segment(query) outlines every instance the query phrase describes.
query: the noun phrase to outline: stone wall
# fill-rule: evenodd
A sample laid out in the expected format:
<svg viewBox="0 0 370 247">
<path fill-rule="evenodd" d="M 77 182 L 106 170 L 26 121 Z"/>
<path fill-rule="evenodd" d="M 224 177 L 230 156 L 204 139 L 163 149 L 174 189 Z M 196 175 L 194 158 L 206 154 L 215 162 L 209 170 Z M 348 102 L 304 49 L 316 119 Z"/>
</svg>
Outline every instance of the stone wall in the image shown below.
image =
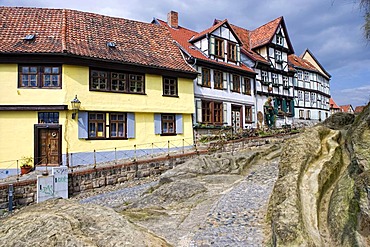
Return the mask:
<svg viewBox="0 0 370 247">
<path fill-rule="evenodd" d="M 175 166 L 183 163 L 194 156 L 208 152 L 206 151 L 199 151 L 195 152 L 189 153 L 137 161 L 103 167 L 99 167 L 77 171 L 70 170 L 68 177 L 69 196 L 75 195 L 82 192 L 91 190 L 109 185 L 126 182 L 133 179 L 146 177 L 160 174 L 169 169 L 171 169 Z M 36 202 L 37 192 L 36 188 L 37 180 L 35 179 L 25 181 L 21 181 L 13 183 L 14 190 L 13 195 L 13 206 L 18 207 L 24 206 Z M 4 209 L 8 208 L 8 195 L 9 183 L 5 184 L 0 184 L 0 209 Z"/>
</svg>

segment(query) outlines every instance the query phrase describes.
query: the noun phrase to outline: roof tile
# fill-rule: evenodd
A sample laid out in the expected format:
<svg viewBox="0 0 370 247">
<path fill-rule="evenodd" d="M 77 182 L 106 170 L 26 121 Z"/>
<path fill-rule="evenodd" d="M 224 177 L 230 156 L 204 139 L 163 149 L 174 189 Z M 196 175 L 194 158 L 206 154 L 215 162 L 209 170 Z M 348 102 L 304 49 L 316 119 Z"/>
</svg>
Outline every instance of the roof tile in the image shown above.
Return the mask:
<svg viewBox="0 0 370 247">
<path fill-rule="evenodd" d="M 167 29 L 153 24 L 146 23 L 73 10 L 34 8 L 6 7 L 0 7 L 0 38 L 0 53 L 66 53 L 91 58 L 103 59 L 120 62 L 187 72 L 196 72 L 186 62 L 183 58 L 180 51 L 173 42 Z M 23 38 L 28 34 L 36 34 L 36 38 L 31 41 L 24 41 Z M 115 48 L 110 48 L 105 44 L 110 41 L 117 43 Z"/>
</svg>

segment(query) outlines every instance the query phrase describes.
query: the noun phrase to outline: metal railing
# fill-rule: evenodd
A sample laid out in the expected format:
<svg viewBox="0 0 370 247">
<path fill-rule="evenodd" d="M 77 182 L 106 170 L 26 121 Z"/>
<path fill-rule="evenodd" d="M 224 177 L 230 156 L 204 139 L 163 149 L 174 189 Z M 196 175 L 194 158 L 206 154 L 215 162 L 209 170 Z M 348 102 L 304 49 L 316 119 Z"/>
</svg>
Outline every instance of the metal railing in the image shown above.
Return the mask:
<svg viewBox="0 0 370 247">
<path fill-rule="evenodd" d="M 95 167 L 106 164 L 118 164 L 119 162 L 130 161 L 136 161 L 140 159 L 145 159 L 164 156 L 169 156 L 197 150 L 197 146 L 193 142 L 193 138 L 184 138 L 186 139 L 172 140 L 168 140 L 161 142 L 142 143 L 138 144 L 104 148 L 81 152 L 71 152 L 62 155 L 62 159 L 59 165 L 65 165 L 71 167 L 82 167 L 92 165 Z M 17 159 L 4 161 L 0 161 L 0 177 L 6 177 L 6 175 L 19 175 L 20 173 L 20 167 L 22 163 L 26 158 Z M 41 165 L 46 167 L 50 166 L 46 157 L 32 157 L 40 162 L 34 165 L 37 167 Z M 9 170 L 13 170 L 12 174 L 8 174 Z M 16 169 L 16 174 L 14 172 Z"/>
</svg>

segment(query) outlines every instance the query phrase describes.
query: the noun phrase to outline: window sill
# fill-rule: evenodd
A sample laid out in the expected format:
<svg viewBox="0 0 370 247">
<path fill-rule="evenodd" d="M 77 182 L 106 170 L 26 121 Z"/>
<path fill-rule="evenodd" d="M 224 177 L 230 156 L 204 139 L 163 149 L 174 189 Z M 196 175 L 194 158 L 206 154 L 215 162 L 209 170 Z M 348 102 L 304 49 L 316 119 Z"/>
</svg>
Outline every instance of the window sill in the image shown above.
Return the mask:
<svg viewBox="0 0 370 247">
<path fill-rule="evenodd" d="M 179 96 L 177 95 L 166 95 L 164 94 L 161 96 L 166 97 L 179 98 Z"/>
<path fill-rule="evenodd" d="M 90 138 L 83 138 L 81 139 L 90 140 L 128 140 L 128 138 L 124 137 L 118 137 L 104 138 L 105 137 L 101 138 L 94 138 L 88 137 Z"/>
<path fill-rule="evenodd" d="M 160 134 L 160 136 L 175 136 L 178 134 L 174 133 L 164 133 Z"/>
<path fill-rule="evenodd" d="M 18 89 L 62 89 L 62 87 L 42 87 L 34 86 L 30 87 L 22 86 L 18 86 Z"/>
<path fill-rule="evenodd" d="M 90 88 L 89 91 L 96 92 L 111 93 L 129 94 L 145 95 L 147 94 L 144 92 L 134 92 L 120 91 L 104 90 L 102 90 Z"/>
<path fill-rule="evenodd" d="M 231 92 L 238 93 L 240 93 L 240 89 L 239 91 L 235 90 L 231 90 Z"/>
<path fill-rule="evenodd" d="M 210 85 L 206 85 L 200 84 L 199 86 L 207 88 L 211 88 L 211 86 Z"/>
</svg>

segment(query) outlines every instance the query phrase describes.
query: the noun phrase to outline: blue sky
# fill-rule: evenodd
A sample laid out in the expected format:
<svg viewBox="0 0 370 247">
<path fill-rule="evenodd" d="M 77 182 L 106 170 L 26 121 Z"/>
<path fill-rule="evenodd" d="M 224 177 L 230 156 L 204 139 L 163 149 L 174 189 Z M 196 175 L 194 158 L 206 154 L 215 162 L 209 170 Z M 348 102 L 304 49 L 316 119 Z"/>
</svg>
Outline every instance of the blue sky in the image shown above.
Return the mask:
<svg viewBox="0 0 370 247">
<path fill-rule="evenodd" d="M 284 16 L 290 38 L 296 54 L 301 55 L 308 48 L 331 75 L 331 95 L 338 105 L 350 104 L 354 107 L 368 103 L 370 99 L 370 43 L 364 39 L 362 27 L 364 22 L 363 13 L 359 8 L 358 0 L 252 0 L 237 1 L 215 0 L 194 0 L 178 1 L 164 0 L 160 1 L 144 0 L 98 0 L 69 0 L 59 1 L 41 0 L 37 1 L 23 0 L 0 0 L 0 6 L 25 6 L 34 7 L 65 8 L 97 13 L 145 22 L 150 22 L 154 17 L 165 20 L 169 11 L 173 10 L 179 12 L 179 25 L 197 31 L 201 31 L 211 26 L 215 19 L 228 19 L 230 23 L 252 30 L 280 16 Z"/>
</svg>

